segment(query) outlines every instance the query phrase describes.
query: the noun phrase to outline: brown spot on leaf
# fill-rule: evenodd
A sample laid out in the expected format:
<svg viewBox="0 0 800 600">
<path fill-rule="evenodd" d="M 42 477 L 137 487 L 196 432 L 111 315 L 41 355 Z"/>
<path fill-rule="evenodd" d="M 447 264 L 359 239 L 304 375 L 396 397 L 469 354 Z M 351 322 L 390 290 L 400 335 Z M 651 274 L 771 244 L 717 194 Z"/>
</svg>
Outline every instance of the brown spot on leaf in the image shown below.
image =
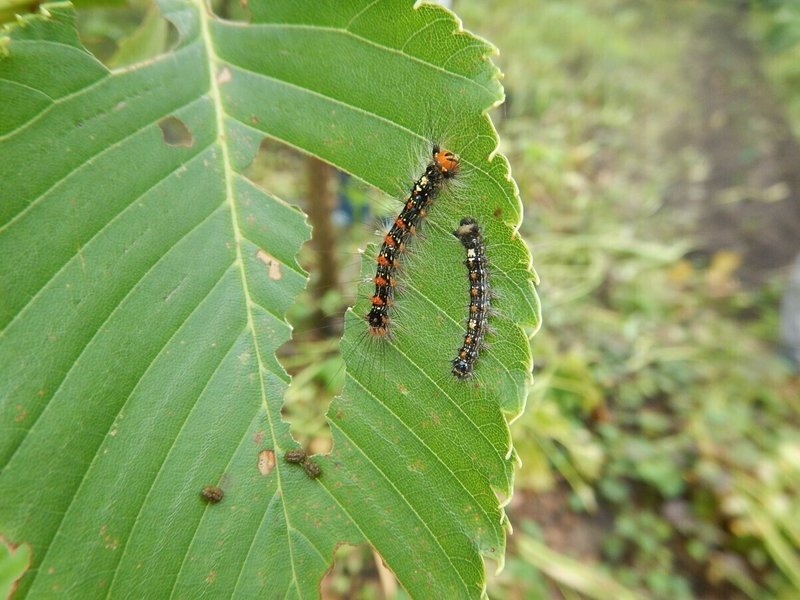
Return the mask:
<svg viewBox="0 0 800 600">
<path fill-rule="evenodd" d="M 408 467 L 409 470 L 419 473 L 423 473 L 426 471 L 426 467 L 425 462 L 419 459 L 416 459 L 409 464 Z"/>
<path fill-rule="evenodd" d="M 194 138 L 190 130 L 182 120 L 174 116 L 170 116 L 162 119 L 157 123 L 161 130 L 164 141 L 171 146 L 177 146 L 190 147 L 194 145 Z"/>
<path fill-rule="evenodd" d="M 275 465 L 275 455 L 274 450 L 266 449 L 259 452 L 258 459 L 258 468 L 260 473 L 265 476 L 269 474 Z"/>
<path fill-rule="evenodd" d="M 253 441 L 256 445 L 260 445 L 263 440 L 265 433 L 263 430 L 258 430 L 254 432 L 252 437 Z"/>
<path fill-rule="evenodd" d="M 29 543 L 16 544 L 9 541 L 4 536 L 0 535 L 0 544 L 5 546 L 6 548 L 3 552 L 8 559 L 15 555 L 27 558 L 26 563 L 21 569 L 12 569 L 8 572 L 4 573 L 4 582 L 7 586 L 8 598 L 13 598 L 19 579 L 30 569 L 32 552 Z M 53 574 L 49 571 L 48 574 Z"/>
<path fill-rule="evenodd" d="M 274 280 L 278 280 L 281 279 L 282 275 L 280 268 L 280 262 L 273 256 L 261 249 L 259 249 L 256 254 L 257 258 L 267 265 L 269 277 Z"/>
</svg>

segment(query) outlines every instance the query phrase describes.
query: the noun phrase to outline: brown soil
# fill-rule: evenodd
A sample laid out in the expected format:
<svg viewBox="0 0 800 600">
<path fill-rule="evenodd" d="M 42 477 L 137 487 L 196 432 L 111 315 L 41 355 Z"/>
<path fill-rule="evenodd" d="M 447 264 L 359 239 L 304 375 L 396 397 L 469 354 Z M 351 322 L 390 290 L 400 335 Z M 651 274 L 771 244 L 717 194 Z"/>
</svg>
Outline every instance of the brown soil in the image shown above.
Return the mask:
<svg viewBox="0 0 800 600">
<path fill-rule="evenodd" d="M 781 104 L 761 70 L 759 51 L 745 33 L 746 9 L 716 10 L 700 21 L 694 33 L 686 63 L 688 76 L 693 86 L 695 116 L 685 119 L 673 134 L 694 144 L 708 162 L 708 172 L 698 195 L 670 198 L 696 216 L 695 236 L 698 249 L 709 252 L 729 250 L 741 255 L 742 263 L 738 274 L 744 285 L 756 285 L 787 267 L 800 251 L 800 147 Z"/>
</svg>

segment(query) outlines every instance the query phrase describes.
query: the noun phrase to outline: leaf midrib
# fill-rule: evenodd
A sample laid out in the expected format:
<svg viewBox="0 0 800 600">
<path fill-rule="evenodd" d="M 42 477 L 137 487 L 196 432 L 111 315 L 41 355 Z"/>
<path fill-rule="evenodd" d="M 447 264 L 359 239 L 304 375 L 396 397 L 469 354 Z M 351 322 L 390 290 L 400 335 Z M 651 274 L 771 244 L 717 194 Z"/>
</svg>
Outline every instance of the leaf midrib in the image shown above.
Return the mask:
<svg viewBox="0 0 800 600">
<path fill-rule="evenodd" d="M 225 183 L 226 202 L 229 206 L 236 258 L 234 264 L 239 268 L 247 322 L 246 326 L 250 332 L 257 363 L 261 406 L 267 418 L 274 451 L 276 455 L 280 452 L 274 424 L 267 398 L 264 380 L 265 366 L 255 329 L 252 307 L 255 302 L 251 297 L 242 252 L 243 235 L 239 228 L 238 212 L 235 199 L 234 188 L 235 173 L 228 144 L 229 137 L 225 125 L 225 113 L 218 81 L 222 63 L 216 53 L 210 30 L 210 20 L 214 18 L 208 6 L 201 0 L 192 0 L 200 22 L 200 35 L 207 59 L 209 82 L 209 94 L 214 108 L 217 136 L 222 154 L 221 158 Z M 293 581 L 298 596 L 302 598 L 302 593 L 298 581 L 293 546 L 290 531 L 293 527 L 290 520 L 282 484 L 280 460 L 275 460 L 276 482 L 276 493 L 279 494 L 286 524 L 286 536 Z"/>
</svg>

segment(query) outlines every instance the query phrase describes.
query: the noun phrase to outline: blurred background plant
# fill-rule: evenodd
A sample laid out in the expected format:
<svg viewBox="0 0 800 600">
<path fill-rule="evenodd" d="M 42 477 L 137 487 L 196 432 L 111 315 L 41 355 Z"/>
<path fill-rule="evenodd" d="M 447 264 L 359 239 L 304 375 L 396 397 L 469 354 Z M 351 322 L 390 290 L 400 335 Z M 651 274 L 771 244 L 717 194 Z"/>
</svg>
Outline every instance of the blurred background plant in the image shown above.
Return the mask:
<svg viewBox="0 0 800 600">
<path fill-rule="evenodd" d="M 603 598 L 796 598 L 800 596 L 800 387 L 797 368 L 779 346 L 779 308 L 792 256 L 800 251 L 800 0 L 721 1 L 664 0 L 456 0 L 454 8 L 467 28 L 497 43 L 509 100 L 493 116 L 527 211 L 522 233 L 533 249 L 546 323 L 533 342 L 537 378 L 525 413 L 512 427 L 522 464 L 508 511 L 515 526 L 504 571 L 490 579 L 492 598 L 582 597 Z M 332 211 L 314 226 L 333 229 L 339 246 L 329 254 L 309 244 L 303 253 L 313 281 L 292 315 L 297 339 L 283 349 L 282 363 L 296 376 L 284 409 L 297 438 L 318 452 L 330 446 L 323 413 L 342 383 L 342 363 L 337 354 L 338 321 L 359 276 L 359 253 L 379 217 L 396 209 L 359 183 L 322 171 L 289 149 L 267 141 L 249 173 L 276 193 L 309 209 L 310 189 L 330 190 Z M 174 41 L 176 35 L 148 0 L 129 0 L 129 4 L 85 2 L 79 19 L 84 42 L 105 63 L 117 67 L 150 57 Z M 371 549 L 342 547 L 322 589 L 326 598 L 404 597 Z M 246 3 L 216 0 L 217 13 L 233 18 L 246 15 Z M 0 0 L 0 19 L 35 5 Z"/>
<path fill-rule="evenodd" d="M 766 228 L 780 219 L 798 232 L 797 156 L 773 123 L 799 125 L 800 3 L 629 2 L 628 1 L 503 3 L 489 12 L 478 3 L 459 3 L 461 18 L 490 39 L 500 40 L 509 101 L 499 125 L 503 150 L 509 157 L 528 212 L 524 228 L 540 275 L 545 326 L 534 342 L 538 376 L 525 414 L 515 425 L 515 439 L 524 464 L 510 509 L 513 523 L 537 522 L 511 538 L 518 552 L 508 562 L 531 564 L 528 535 L 552 550 L 592 563 L 638 595 L 661 598 L 797 597 L 800 593 L 798 453 L 800 449 L 800 381 L 778 346 L 778 308 L 791 257 L 800 250 L 800 235 L 772 238 Z M 519 592 L 515 565 L 494 582 L 499 595 L 536 598 L 537 592 Z M 551 575 L 552 587 L 571 587 L 568 580 Z M 730 233 L 749 230 L 742 240 L 730 241 Z"/>
</svg>

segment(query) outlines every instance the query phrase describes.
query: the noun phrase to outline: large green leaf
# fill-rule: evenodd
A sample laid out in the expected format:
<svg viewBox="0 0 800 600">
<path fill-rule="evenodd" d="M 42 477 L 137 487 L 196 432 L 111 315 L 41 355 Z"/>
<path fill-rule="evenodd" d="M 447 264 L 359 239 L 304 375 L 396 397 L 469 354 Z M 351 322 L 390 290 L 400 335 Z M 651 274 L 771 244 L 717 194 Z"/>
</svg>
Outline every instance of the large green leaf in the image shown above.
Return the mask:
<svg viewBox="0 0 800 600">
<path fill-rule="evenodd" d="M 182 34 L 176 48 L 150 62 L 110 72 L 79 45 L 69 4 L 50 4 L 0 38 L 0 182 L 0 419 L 0 533 L 33 549 L 32 567 L 20 583 L 21 594 L 119 597 L 218 596 L 314 597 L 337 543 L 369 541 L 412 595 L 420 597 L 478 597 L 485 586 L 482 555 L 502 563 L 506 521 L 500 502 L 512 493 L 514 455 L 506 421 L 521 412 L 530 375 L 530 350 L 520 326 L 539 324 L 528 251 L 516 235 L 522 208 L 484 111 L 503 97 L 486 43 L 460 31 L 454 17 L 442 8 L 398 1 L 250 2 L 251 24 L 217 21 L 199 0 L 161 0 L 161 10 Z M 302 149 L 392 194 L 421 167 L 418 157 L 438 138 L 462 156 L 463 177 L 440 198 L 430 215 L 425 244 L 428 259 L 408 270 L 396 317 L 398 334 L 378 351 L 364 340 L 363 305 L 348 313 L 343 349 L 350 366 L 344 393 L 328 410 L 334 439 L 332 455 L 318 458 L 323 475 L 315 481 L 280 457 L 296 445 L 279 413 L 288 378 L 273 354 L 291 333 L 283 314 L 307 281 L 294 256 L 309 233 L 302 214 L 241 175 L 265 135 Z M 462 248 L 449 232 L 468 213 L 483 224 L 497 297 L 492 348 L 481 357 L 477 376 L 466 384 L 449 376 L 448 363 L 463 335 L 467 290 Z M 198 494 L 204 485 L 219 483 L 226 493 L 221 503 L 205 505 Z"/>
</svg>

